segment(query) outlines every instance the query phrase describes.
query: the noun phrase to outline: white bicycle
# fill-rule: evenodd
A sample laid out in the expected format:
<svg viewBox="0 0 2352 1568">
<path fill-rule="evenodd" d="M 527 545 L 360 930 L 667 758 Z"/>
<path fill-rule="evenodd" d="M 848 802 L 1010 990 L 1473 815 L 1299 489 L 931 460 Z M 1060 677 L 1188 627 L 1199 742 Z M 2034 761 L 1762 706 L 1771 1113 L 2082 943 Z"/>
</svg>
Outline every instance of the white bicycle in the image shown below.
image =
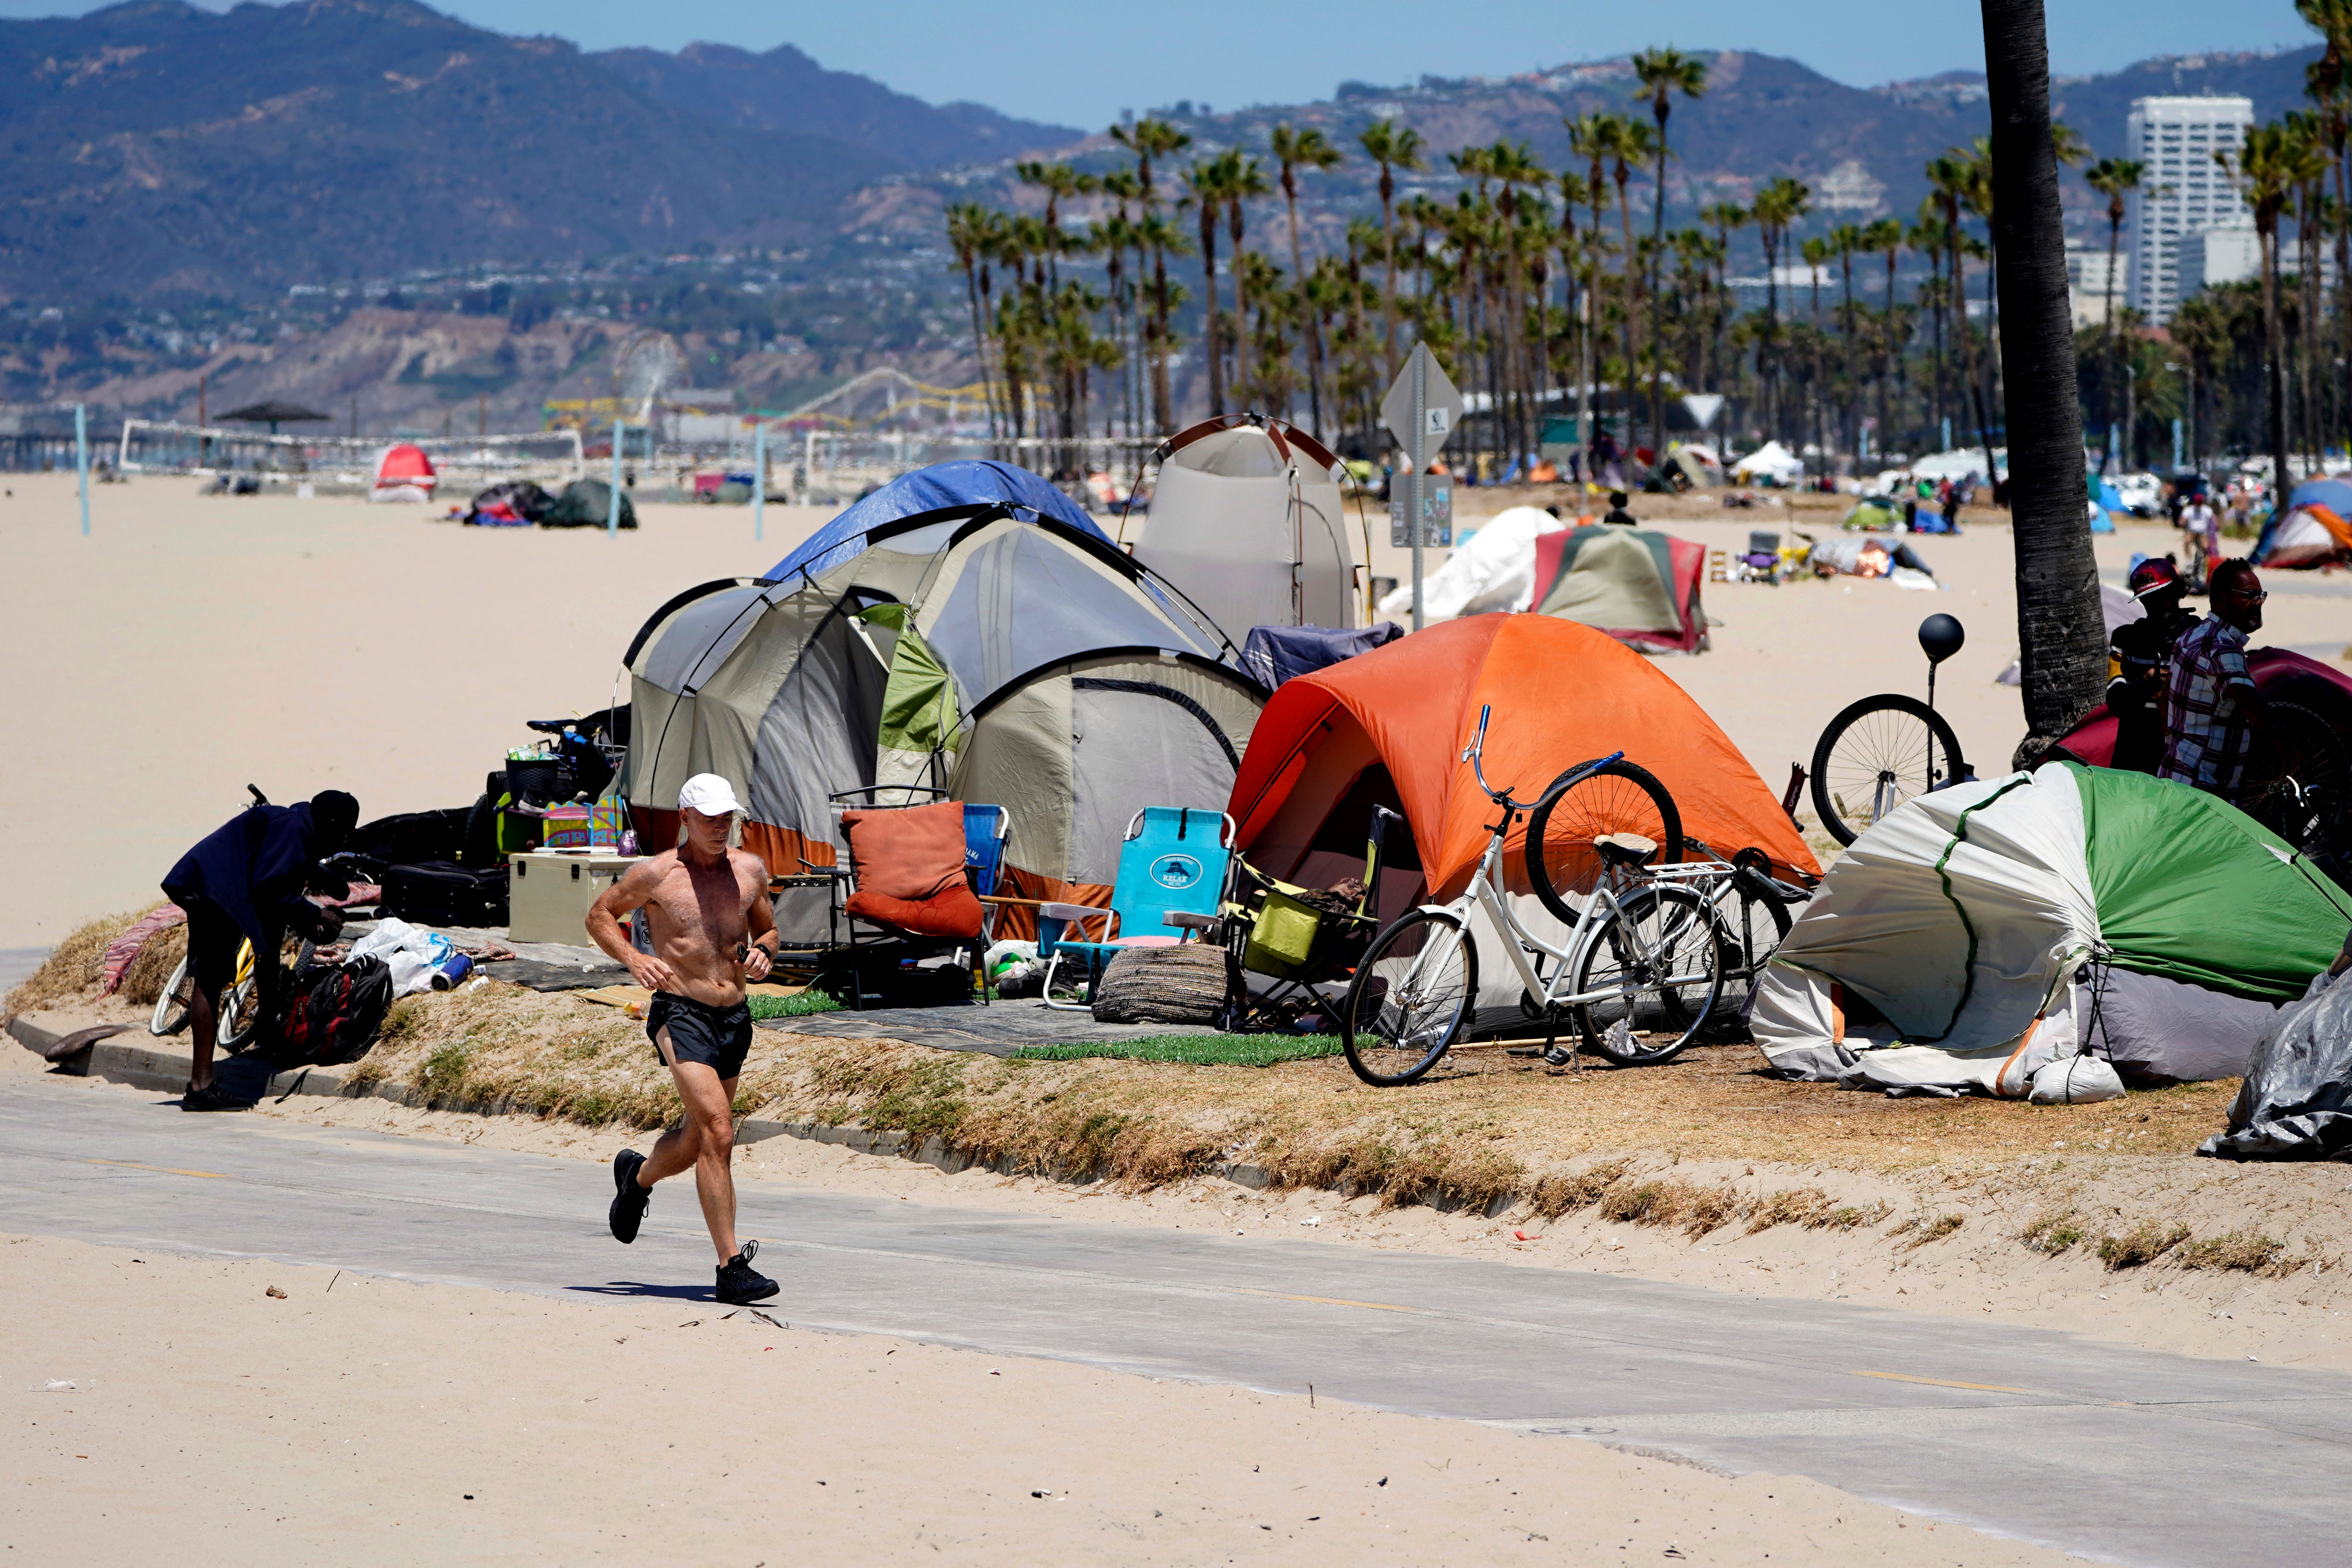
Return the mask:
<svg viewBox="0 0 2352 1568">
<path fill-rule="evenodd" d="M 1590 779 L 1634 774 L 1659 796 L 1664 789 L 1617 754 L 1580 765 L 1559 777 L 1538 802 L 1520 802 L 1483 779 L 1483 745 L 1492 708 L 1484 707 L 1475 740 L 1461 757 L 1500 812 L 1479 865 L 1464 892 L 1449 904 L 1420 905 L 1381 932 L 1359 964 L 1342 1006 L 1341 1040 L 1350 1068 L 1367 1083 L 1381 1086 L 1409 1084 L 1431 1071 L 1472 1022 L 1478 990 L 1477 953 L 1466 923 L 1473 905 L 1481 905 L 1509 944 L 1505 950 L 1523 988 L 1522 1009 L 1548 1024 L 1547 1058 L 1558 1065 L 1570 1057 L 1557 1042 L 1563 1013 L 1575 1024 L 1585 1047 L 1622 1066 L 1668 1061 L 1698 1035 L 1717 1006 L 1726 949 L 1720 919 L 1706 892 L 1679 878 L 1652 876 L 1651 864 L 1680 856 L 1680 846 L 1627 829 L 1596 833 L 1589 841 L 1597 864 L 1564 948 L 1535 936 L 1517 917 L 1498 878 L 1507 836 L 1521 813 L 1537 811 Z"/>
</svg>

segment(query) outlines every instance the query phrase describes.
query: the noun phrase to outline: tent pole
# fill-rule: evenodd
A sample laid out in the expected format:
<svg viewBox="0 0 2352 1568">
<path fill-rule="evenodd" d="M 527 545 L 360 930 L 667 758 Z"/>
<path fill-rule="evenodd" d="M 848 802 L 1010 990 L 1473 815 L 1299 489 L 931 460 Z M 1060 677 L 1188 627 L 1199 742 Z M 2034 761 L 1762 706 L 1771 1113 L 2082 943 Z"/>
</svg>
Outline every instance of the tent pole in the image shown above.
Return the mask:
<svg viewBox="0 0 2352 1568">
<path fill-rule="evenodd" d="M 766 496 L 767 462 L 766 428 L 764 423 L 755 424 L 752 504 L 755 527 L 755 541 L 764 541 L 764 507 Z"/>
<path fill-rule="evenodd" d="M 1413 433 L 1408 455 L 1411 469 L 1408 489 L 1407 521 L 1412 551 L 1412 631 L 1417 632 L 1424 628 L 1423 560 L 1424 548 L 1423 502 L 1426 435 L 1426 356 L 1415 355 L 1412 361 L 1412 399 Z"/>
</svg>

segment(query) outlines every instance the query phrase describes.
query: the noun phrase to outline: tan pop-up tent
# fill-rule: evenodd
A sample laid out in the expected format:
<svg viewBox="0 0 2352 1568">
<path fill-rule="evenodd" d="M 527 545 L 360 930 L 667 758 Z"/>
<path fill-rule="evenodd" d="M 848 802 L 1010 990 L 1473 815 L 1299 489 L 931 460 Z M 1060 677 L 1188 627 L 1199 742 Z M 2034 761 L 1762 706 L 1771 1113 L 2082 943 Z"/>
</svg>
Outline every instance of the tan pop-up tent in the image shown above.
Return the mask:
<svg viewBox="0 0 2352 1568">
<path fill-rule="evenodd" d="M 1283 422 L 1255 415 L 1230 415 L 1199 423 L 1165 441 L 1153 455 L 1160 472 L 1147 517 L 1125 522 L 1119 536 L 1139 560 L 1176 587 L 1237 640 L 1257 625 L 1313 625 L 1347 629 L 1363 623 L 1360 571 L 1370 547 L 1357 543 L 1364 525 L 1345 504 L 1339 461 L 1310 435 Z"/>
<path fill-rule="evenodd" d="M 970 506 L 910 517 L 873 528 L 857 556 L 787 581 L 723 580 L 688 592 L 656 612 L 627 653 L 633 708 L 627 795 L 643 842 L 665 846 L 675 839 L 677 792 L 687 776 L 710 770 L 730 779 L 747 807 L 742 842 L 782 875 L 841 860 L 835 793 L 869 786 L 918 785 L 1009 811 L 1003 892 L 1100 904 L 1114 881 L 1123 828 L 1143 805 L 1219 806 L 1226 796 L 1264 696 L 1232 664 L 1231 644 L 1134 561 L 1101 540 L 1052 519 L 1024 520 L 1004 507 Z"/>
</svg>

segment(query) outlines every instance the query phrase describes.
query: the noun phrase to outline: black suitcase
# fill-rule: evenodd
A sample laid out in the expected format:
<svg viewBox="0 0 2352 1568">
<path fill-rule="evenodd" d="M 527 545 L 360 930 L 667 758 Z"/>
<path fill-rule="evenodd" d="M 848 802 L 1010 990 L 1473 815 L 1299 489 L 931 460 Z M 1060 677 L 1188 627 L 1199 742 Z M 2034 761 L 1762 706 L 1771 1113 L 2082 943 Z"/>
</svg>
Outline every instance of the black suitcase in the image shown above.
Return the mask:
<svg viewBox="0 0 2352 1568">
<path fill-rule="evenodd" d="M 387 867 L 383 876 L 380 913 L 415 924 L 431 926 L 488 927 L 506 925 L 509 917 L 508 869 L 501 866 L 478 873 L 450 862 L 440 861 Z"/>
</svg>

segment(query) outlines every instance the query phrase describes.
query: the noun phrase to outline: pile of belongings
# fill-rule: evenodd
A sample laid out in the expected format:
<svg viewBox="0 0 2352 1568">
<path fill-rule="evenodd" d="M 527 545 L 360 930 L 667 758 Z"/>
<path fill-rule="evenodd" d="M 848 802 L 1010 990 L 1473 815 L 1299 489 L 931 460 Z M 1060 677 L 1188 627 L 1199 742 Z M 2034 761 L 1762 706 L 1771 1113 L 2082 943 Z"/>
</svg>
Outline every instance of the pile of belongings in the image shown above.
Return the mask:
<svg viewBox="0 0 2352 1568">
<path fill-rule="evenodd" d="M 1540 538 L 1535 547 L 1535 612 L 1593 627 L 1633 648 L 1654 653 L 1699 653 L 1708 648 L 1707 621 L 1699 601 L 1706 551 L 1703 546 L 1653 529 L 1591 525 Z"/>
<path fill-rule="evenodd" d="M 463 520 L 468 526 L 502 527 L 531 526 L 547 521 L 556 507 L 557 500 L 533 481 L 522 480 L 499 482 L 476 494 Z"/>
<path fill-rule="evenodd" d="M 1483 613 L 1528 611 L 1534 599 L 1537 573 L 1536 542 L 1543 537 L 1562 532 L 1566 525 L 1545 510 L 1532 507 L 1513 507 L 1496 515 L 1482 527 L 1458 540 L 1444 563 L 1423 579 L 1423 596 L 1424 622 Z M 1385 618 L 1409 616 L 1412 608 L 1412 587 L 1408 581 L 1378 601 L 1377 612 Z"/>
<path fill-rule="evenodd" d="M 2228 1113 L 2226 1131 L 2205 1141 L 2196 1152 L 2200 1155 L 2235 1159 L 2319 1160 L 2343 1158 L 2352 1148 L 2352 986 L 2340 972 L 2346 960 L 2340 956 L 2330 971 L 2315 977 L 2304 998 L 2279 1010 L 2257 1044 L 2240 1091 Z"/>
<path fill-rule="evenodd" d="M 1965 782 L 1908 800 L 1868 831 L 1835 862 L 1757 986 L 1749 1026 L 1772 1071 L 1787 1078 L 1903 1094 L 2081 1098 L 2085 1083 L 2108 1079 L 2104 1091 L 2243 1074 L 2279 1004 L 2300 998 L 2352 932 L 2352 898 L 2267 830 L 2213 795 L 2148 776 L 2061 762 L 1997 779 Z"/>
<path fill-rule="evenodd" d="M 1396 622 L 1383 621 L 1365 628 L 1343 629 L 1315 626 L 1264 625 L 1251 628 L 1241 660 L 1242 669 L 1270 693 L 1288 680 L 1331 665 L 1393 642 L 1406 633 Z"/>
<path fill-rule="evenodd" d="M 1793 541 L 1784 544 L 1779 531 L 1757 529 L 1749 532 L 1747 550 L 1731 560 L 1729 573 L 1732 580 L 1776 585 L 1792 579 L 1808 567 L 1813 540 L 1809 535 L 1792 529 Z"/>
<path fill-rule="evenodd" d="M 613 491 L 605 481 L 584 477 L 570 483 L 540 521 L 545 527 L 606 527 L 611 516 Z M 618 528 L 635 529 L 638 525 L 631 497 L 624 491 L 620 496 Z"/>
<path fill-rule="evenodd" d="M 1847 575 L 1890 580 L 1899 588 L 1933 591 L 1939 586 L 1927 562 L 1906 543 L 1873 535 L 1829 538 L 1813 544 L 1808 559 L 1818 577 Z"/>
<path fill-rule="evenodd" d="M 2284 511 L 2273 516 L 2264 526 L 2252 558 L 2257 565 L 2268 569 L 2312 569 L 2352 563 L 2352 485 L 2341 479 L 2319 478 L 2296 486 Z"/>
</svg>

